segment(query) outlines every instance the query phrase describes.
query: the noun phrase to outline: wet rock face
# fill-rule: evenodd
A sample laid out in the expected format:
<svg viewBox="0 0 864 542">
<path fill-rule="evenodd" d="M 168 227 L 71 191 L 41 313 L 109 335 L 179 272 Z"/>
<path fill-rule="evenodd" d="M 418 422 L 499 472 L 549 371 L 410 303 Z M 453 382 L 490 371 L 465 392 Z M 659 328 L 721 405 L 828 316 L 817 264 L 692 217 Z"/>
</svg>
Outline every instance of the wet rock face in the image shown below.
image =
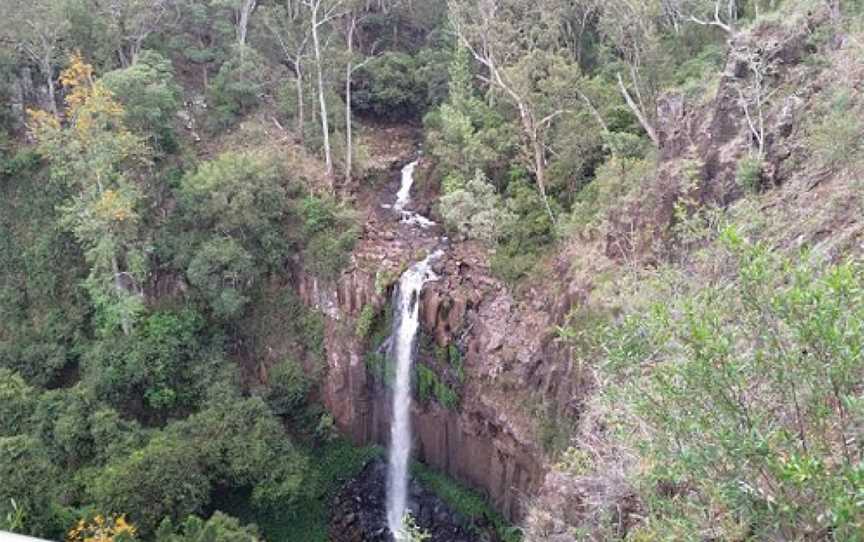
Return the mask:
<svg viewBox="0 0 864 542">
<path fill-rule="evenodd" d="M 334 542 L 392 542 L 392 537 L 387 526 L 386 509 L 386 464 L 381 460 L 376 460 L 368 465 L 357 478 L 346 484 L 332 502 L 332 511 L 330 525 L 330 540 Z M 467 531 L 464 527 L 465 519 L 460 515 L 452 511 L 434 494 L 412 481 L 409 487 L 410 495 L 409 507 L 419 527 L 431 535 L 431 542 L 473 542 L 485 539 Z"/>
</svg>

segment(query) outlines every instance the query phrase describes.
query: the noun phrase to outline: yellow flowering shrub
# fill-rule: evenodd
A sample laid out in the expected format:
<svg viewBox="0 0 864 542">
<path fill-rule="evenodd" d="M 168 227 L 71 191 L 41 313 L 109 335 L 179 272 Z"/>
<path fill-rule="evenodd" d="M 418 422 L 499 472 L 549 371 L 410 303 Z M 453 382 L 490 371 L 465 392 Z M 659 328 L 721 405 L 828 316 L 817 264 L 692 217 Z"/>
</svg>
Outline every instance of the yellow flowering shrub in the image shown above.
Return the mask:
<svg viewBox="0 0 864 542">
<path fill-rule="evenodd" d="M 88 521 L 82 519 L 67 533 L 66 542 L 124 542 L 137 540 L 137 530 L 134 525 L 127 522 L 125 515 L 106 517 L 100 514 Z"/>
</svg>

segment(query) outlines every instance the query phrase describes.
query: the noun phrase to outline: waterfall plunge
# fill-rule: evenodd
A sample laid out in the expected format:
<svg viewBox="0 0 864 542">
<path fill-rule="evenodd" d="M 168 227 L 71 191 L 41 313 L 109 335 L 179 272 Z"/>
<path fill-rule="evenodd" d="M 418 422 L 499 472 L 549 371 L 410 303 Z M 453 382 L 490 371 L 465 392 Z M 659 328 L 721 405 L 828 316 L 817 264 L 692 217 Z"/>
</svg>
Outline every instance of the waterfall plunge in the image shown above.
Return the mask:
<svg viewBox="0 0 864 542">
<path fill-rule="evenodd" d="M 393 390 L 392 418 L 387 485 L 387 515 L 388 527 L 398 541 L 404 539 L 403 520 L 407 505 L 408 483 L 408 471 L 411 448 L 411 380 L 415 341 L 419 325 L 419 296 L 424 283 L 438 279 L 431 269 L 431 262 L 442 254 L 438 251 L 408 269 L 401 277 L 394 298 L 394 319 L 389 356 L 391 362 L 396 364 L 395 377 L 392 384 Z M 413 184 L 413 174 L 418 162 L 411 162 L 402 171 L 402 180 L 394 209 L 403 215 L 401 221 L 424 228 L 434 224 L 423 216 L 403 209 L 410 203 L 410 191 Z"/>
<path fill-rule="evenodd" d="M 411 447 L 411 425 L 410 421 L 411 401 L 411 380 L 415 340 L 419 324 L 419 296 L 424 283 L 437 278 L 430 268 L 431 261 L 441 253 L 436 253 L 413 266 L 402 275 L 395 297 L 396 318 L 394 324 L 390 355 L 392 360 L 396 365 L 395 377 L 393 383 L 393 413 L 388 474 L 387 512 L 388 526 L 398 541 L 407 504 L 408 470 Z"/>
</svg>

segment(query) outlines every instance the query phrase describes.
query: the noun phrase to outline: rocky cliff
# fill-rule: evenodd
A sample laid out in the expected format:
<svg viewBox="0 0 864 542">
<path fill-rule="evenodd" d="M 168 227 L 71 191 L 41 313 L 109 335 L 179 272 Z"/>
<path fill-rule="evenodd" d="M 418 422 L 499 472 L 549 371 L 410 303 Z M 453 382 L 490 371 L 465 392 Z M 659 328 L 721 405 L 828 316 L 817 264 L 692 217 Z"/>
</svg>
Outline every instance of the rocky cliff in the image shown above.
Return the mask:
<svg viewBox="0 0 864 542">
<path fill-rule="evenodd" d="M 358 332 L 358 322 L 374 315 L 380 326 L 390 326 L 384 316 L 401 270 L 436 247 L 444 247 L 444 256 L 434 264 L 440 279 L 426 286 L 420 298 L 421 331 L 418 363 L 437 373 L 435 378 L 458 389 L 458 404 L 443 405 L 437 400 L 415 400 L 412 419 L 417 459 L 485 493 L 496 508 L 513 521 L 522 516 L 527 498 L 537 492 L 546 472 L 535 420 L 529 413 L 539 394 L 571 396 L 560 384 L 571 379 L 547 367 L 566 367 L 566 354 L 554 340 L 552 323 L 566 308 L 566 302 L 553 301 L 553 292 L 526 296 L 532 303 L 519 302 L 507 287 L 491 275 L 483 251 L 470 244 L 448 242 L 437 227 L 422 231 L 405 227 L 393 213 L 377 204 L 367 206 L 364 234 L 354 252 L 351 265 L 336 282 L 324 282 L 298 269 L 294 280 L 302 300 L 326 314 L 326 350 L 327 370 L 322 389 L 323 400 L 341 430 L 357 444 L 388 444 L 391 410 L 388 386 L 370 370 L 369 356 L 382 347 Z M 435 361 L 435 352 L 452 352 L 459 357 L 458 383 L 450 370 Z M 396 190 L 392 185 L 382 190 L 384 201 Z M 393 184 L 399 169 L 393 168 Z"/>
</svg>

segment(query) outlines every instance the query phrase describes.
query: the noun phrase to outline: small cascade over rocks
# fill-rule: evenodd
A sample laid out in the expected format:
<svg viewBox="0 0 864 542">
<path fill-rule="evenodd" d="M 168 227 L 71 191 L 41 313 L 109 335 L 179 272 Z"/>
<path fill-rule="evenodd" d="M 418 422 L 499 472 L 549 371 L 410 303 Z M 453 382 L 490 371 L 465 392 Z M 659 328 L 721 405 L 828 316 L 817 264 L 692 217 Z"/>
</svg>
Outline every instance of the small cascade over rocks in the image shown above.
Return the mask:
<svg viewBox="0 0 864 542">
<path fill-rule="evenodd" d="M 396 201 L 392 206 L 384 205 L 385 208 L 391 208 L 401 215 L 401 221 L 409 225 L 418 226 L 423 229 L 427 229 L 436 225 L 435 222 L 420 214 L 406 209 L 411 202 L 411 192 L 414 182 L 414 173 L 419 163 L 418 159 L 405 166 L 402 170 L 400 187 L 397 193 L 397 197 Z"/>
</svg>

